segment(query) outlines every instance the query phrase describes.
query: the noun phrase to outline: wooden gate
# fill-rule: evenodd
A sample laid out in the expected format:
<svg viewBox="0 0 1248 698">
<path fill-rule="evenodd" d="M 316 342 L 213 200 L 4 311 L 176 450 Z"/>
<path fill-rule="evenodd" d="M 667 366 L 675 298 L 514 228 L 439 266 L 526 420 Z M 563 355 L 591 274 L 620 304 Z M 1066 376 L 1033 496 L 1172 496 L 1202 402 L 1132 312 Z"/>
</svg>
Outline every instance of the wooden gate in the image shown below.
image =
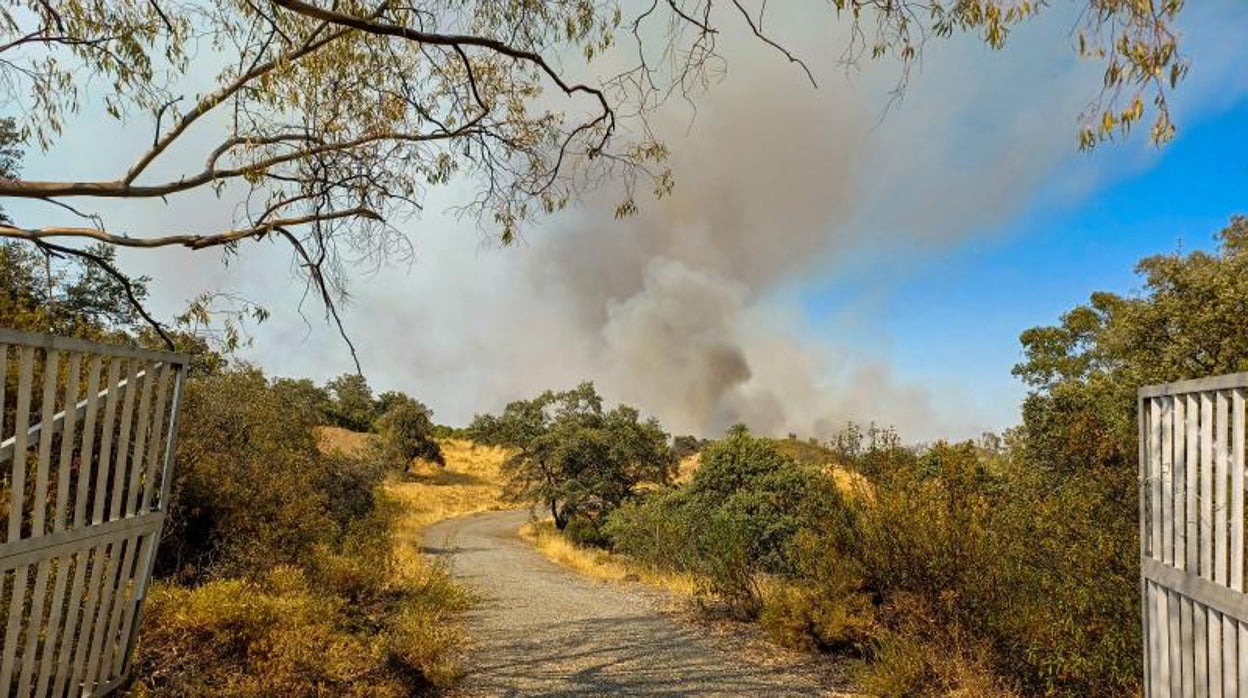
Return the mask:
<svg viewBox="0 0 1248 698">
<path fill-rule="evenodd" d="M 0 625 L 0 696 L 102 696 L 124 681 L 161 529 L 168 495 L 174 436 L 185 368 L 185 358 L 171 353 L 125 348 L 0 329 L 0 497 L 0 521 L 7 520 L 7 536 L 0 549 Z"/>
<path fill-rule="evenodd" d="M 1248 372 L 1142 388 L 1139 392 L 1141 583 L 1146 695 L 1153 697 L 1213 696 L 1229 698 L 1248 693 L 1248 595 L 1244 595 L 1245 433 Z"/>
</svg>

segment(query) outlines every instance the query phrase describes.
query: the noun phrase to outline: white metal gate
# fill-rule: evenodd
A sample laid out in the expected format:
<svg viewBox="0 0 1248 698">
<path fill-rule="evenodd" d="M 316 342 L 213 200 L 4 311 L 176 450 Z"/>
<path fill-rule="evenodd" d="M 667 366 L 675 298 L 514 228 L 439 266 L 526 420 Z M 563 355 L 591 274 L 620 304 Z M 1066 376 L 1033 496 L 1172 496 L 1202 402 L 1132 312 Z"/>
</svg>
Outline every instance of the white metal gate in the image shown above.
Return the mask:
<svg viewBox="0 0 1248 698">
<path fill-rule="evenodd" d="M 1248 595 L 1244 595 L 1245 399 L 1248 394 L 1248 372 L 1142 388 L 1139 392 L 1141 581 L 1146 695 L 1153 697 L 1210 696 L 1229 698 L 1248 693 Z"/>
<path fill-rule="evenodd" d="M 124 682 L 168 499 L 173 444 L 185 367 L 184 357 L 170 353 L 126 348 L 0 329 L 0 521 L 7 520 L 7 535 L 0 554 L 0 696 L 101 696 Z"/>
</svg>

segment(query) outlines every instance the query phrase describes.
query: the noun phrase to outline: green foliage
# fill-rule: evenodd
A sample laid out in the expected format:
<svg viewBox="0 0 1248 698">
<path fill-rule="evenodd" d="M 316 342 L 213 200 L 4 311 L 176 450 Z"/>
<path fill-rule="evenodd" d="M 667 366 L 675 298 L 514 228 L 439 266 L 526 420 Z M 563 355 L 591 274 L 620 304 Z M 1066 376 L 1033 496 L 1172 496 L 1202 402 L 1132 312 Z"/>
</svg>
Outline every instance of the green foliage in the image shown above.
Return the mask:
<svg viewBox="0 0 1248 698">
<path fill-rule="evenodd" d="M 257 573 L 279 564 L 292 564 L 306 558 L 318 545 L 335 544 L 344 533 L 343 525 L 373 508 L 373 492 L 381 477 L 377 465 L 320 453 L 311 434 L 320 414 L 319 393 L 298 381 L 269 382 L 257 368 L 243 367 L 188 380 L 184 399 L 170 518 L 160 553 L 160 570 L 186 578 Z"/>
<path fill-rule="evenodd" d="M 374 409 L 372 391 L 363 375 L 356 373 L 342 375 L 329 381 L 325 386 L 332 399 L 329 408 L 328 415 L 333 425 L 359 432 L 370 432 L 377 414 Z"/>
<path fill-rule="evenodd" d="M 143 334 L 144 323 L 130 302 L 122 284 L 96 266 L 76 257 L 67 260 L 48 257 L 25 243 L 0 242 L 0 325 L 25 331 L 42 332 L 100 340 L 116 341 Z M 115 260 L 116 250 L 104 245 L 93 245 L 87 251 L 112 264 Z M 133 279 L 132 290 L 140 301 L 147 297 L 146 277 Z"/>
<path fill-rule="evenodd" d="M 831 480 L 814 467 L 800 464 L 778 452 L 772 440 L 752 437 L 743 427 L 734 427 L 726 438 L 707 447 L 702 454 L 702 463 L 687 486 L 654 494 L 639 504 L 623 507 L 609 518 L 605 531 L 618 550 L 653 565 L 691 573 L 706 583 L 708 592 L 726 603 L 729 610 L 740 617 L 755 617 L 763 608 L 760 575 L 792 576 L 796 571 L 793 544 L 800 532 L 846 522 L 847 510 Z"/>
<path fill-rule="evenodd" d="M 675 436 L 672 441 L 672 448 L 675 457 L 680 460 L 698 453 L 710 443 L 708 440 L 699 438 L 691 435 L 682 435 L 680 436 Z"/>
<path fill-rule="evenodd" d="M 324 416 L 325 392 L 306 380 L 267 380 L 258 369 L 243 366 L 188 380 L 170 517 L 159 554 L 159 582 L 153 591 L 136 659 L 139 694 L 261 696 L 408 696 L 447 686 L 458 677 L 456 654 L 463 641 L 452 615 L 468 606 L 469 596 L 440 569 L 406 565 L 394 554 L 397 505 L 381 495 L 382 463 L 369 455 L 359 459 L 320 453 L 312 435 Z"/>
<path fill-rule="evenodd" d="M 667 444 L 668 436 L 654 418 L 643 422 L 637 409 L 622 404 L 607 412 L 591 382 L 583 383 L 573 390 L 559 393 L 548 391 L 531 400 L 510 402 L 500 415 L 478 415 L 468 429 L 470 438 L 480 443 L 516 449 L 502 467 L 510 495 L 517 500 L 540 502 L 549 506 L 557 527 L 562 531 L 573 516 L 600 517 L 608 513 L 633 496 L 639 483 L 665 483 L 670 479 L 676 460 Z"/>
<path fill-rule="evenodd" d="M 401 464 L 405 469 L 412 459 L 419 458 L 443 465 L 445 461 L 440 448 L 433 435 L 432 411 L 422 403 L 399 393 L 384 393 L 378 407 L 389 405 L 377 420 L 375 426 L 382 439 L 388 460 Z"/>
<path fill-rule="evenodd" d="M 587 518 L 572 518 L 563 531 L 563 535 L 569 540 L 577 545 L 603 548 L 610 546 L 610 540 L 603 531 L 601 522 L 597 519 Z"/>
</svg>

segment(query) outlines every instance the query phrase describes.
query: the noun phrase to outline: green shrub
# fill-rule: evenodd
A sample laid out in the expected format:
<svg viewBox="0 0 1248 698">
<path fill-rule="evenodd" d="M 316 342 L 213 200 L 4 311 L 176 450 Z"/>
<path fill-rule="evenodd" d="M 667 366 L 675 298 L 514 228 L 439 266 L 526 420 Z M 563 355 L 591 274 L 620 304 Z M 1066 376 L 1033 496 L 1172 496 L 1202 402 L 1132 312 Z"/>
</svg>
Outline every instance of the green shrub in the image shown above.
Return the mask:
<svg viewBox="0 0 1248 698">
<path fill-rule="evenodd" d="M 598 519 L 584 518 L 574 518 L 569 521 L 563 532 L 564 536 L 577 545 L 604 548 L 610 546 L 610 539 L 606 536 Z"/>
<path fill-rule="evenodd" d="M 315 407 L 295 401 L 301 392 L 273 386 L 257 368 L 243 367 L 187 381 L 180 428 L 169 521 L 162 541 L 158 569 L 161 575 L 174 574 L 189 581 L 218 576 L 262 573 L 277 564 L 298 564 L 320 546 L 338 546 L 349 522 L 367 514 L 374 507 L 373 494 L 382 474 L 376 464 L 320 453 L 313 437 Z"/>
<path fill-rule="evenodd" d="M 990 461 L 971 444 L 938 444 L 916 460 L 914 468 L 887 469 L 875 480 L 874 496 L 861 506 L 856 535 L 845 549 L 860 563 L 872 591 L 890 607 L 888 634 L 893 645 L 917 627 L 903 617 L 916 603 L 894 604 L 897 598 L 920 599 L 925 622 L 958 628 L 983 646 L 976 661 L 1011 679 L 1032 694 L 1112 697 L 1133 692 L 1141 672 L 1138 639 L 1138 549 L 1130 530 L 1136 525 L 1133 513 L 1123 511 L 1123 501 L 1130 501 L 1135 479 L 1117 468 L 1058 474 L 1032 470 L 1022 461 L 994 473 L 984 466 Z"/>
<path fill-rule="evenodd" d="M 394 462 L 405 470 L 412 459 L 419 458 L 441 465 L 446 464 L 442 452 L 433 434 L 432 412 L 424 404 L 397 393 L 392 405 L 376 421 L 376 429 L 380 435 L 387 460 Z"/>
<path fill-rule="evenodd" d="M 764 575 L 792 576 L 795 572 L 793 543 L 800 532 L 819 530 L 846 520 L 850 513 L 830 479 L 814 466 L 799 464 L 777 451 L 771 440 L 754 438 L 743 428 L 734 428 L 725 440 L 711 445 L 702 452 L 702 463 L 687 486 L 650 494 L 642 503 L 624 506 L 610 516 L 604 530 L 616 549 L 655 566 L 694 574 L 708 594 L 723 602 L 733 615 L 744 618 L 755 618 L 763 608 L 762 579 Z"/>
</svg>

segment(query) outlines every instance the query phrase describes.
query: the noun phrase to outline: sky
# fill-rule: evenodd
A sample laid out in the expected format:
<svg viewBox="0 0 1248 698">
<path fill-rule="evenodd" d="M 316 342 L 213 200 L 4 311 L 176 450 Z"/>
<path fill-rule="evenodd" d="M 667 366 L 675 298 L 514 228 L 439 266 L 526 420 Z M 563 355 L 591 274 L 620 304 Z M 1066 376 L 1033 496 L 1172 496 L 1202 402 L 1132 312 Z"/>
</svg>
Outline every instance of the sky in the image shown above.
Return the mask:
<svg viewBox="0 0 1248 698">
<path fill-rule="evenodd" d="M 500 248 L 476 224 L 447 213 L 473 186 L 462 181 L 429 193 L 422 216 L 404 225 L 416 247 L 415 262 L 356 273 L 345 320 L 373 388 L 404 390 L 431 405 L 439 421 L 460 425 L 511 400 L 593 379 L 607 399 L 633 402 L 675 432 L 714 435 L 738 420 L 761 432 L 826 437 L 847 419 L 894 424 L 907 441 L 970 437 L 1016 424 L 1024 388 L 1009 372 L 1021 356 L 1017 337 L 1027 327 L 1052 323 L 1095 290 L 1132 292 L 1134 262 L 1148 254 L 1211 247 L 1214 235 L 1235 213 L 1248 213 L 1248 79 L 1247 6 L 1235 0 L 1210 0 L 1187 9 L 1181 28 L 1193 70 L 1174 103 L 1179 136 L 1162 150 L 1150 146 L 1142 133 L 1084 154 L 1077 151 L 1077 117 L 1100 85 L 1099 67 L 1076 58 L 1070 33 L 1074 15 L 1059 7 L 1016 31 L 1006 51 L 992 52 L 973 37 L 931 43 L 901 102 L 885 110 L 897 71 L 885 62 L 847 71 L 836 63 L 846 34 L 829 14 L 770 14 L 772 31 L 809 62 L 821 85 L 813 91 L 798 70 L 745 35 L 725 34 L 728 73 L 693 113 L 676 105 L 655 116 L 656 126 L 670 146 L 675 192 L 622 222 L 612 219 L 612 192 L 590 193 L 570 209 L 530 227 L 520 245 Z M 240 355 L 276 375 L 308 376 L 320 381 L 353 369 L 349 354 L 310 301 L 297 313 L 302 290 L 282 249 L 261 242 L 225 267 L 213 253 L 126 253 L 127 269 L 152 276 L 153 306 L 168 316 L 201 290 L 230 290 L 274 311 Z M 105 140 L 98 129 L 74 129 L 52 152 L 27 157 L 27 177 L 106 177 L 151 135 L 140 125 L 121 125 Z M 164 233 L 193 221 L 210 228 L 230 223 L 230 203 L 199 194 L 141 208 L 118 203 L 102 211 L 111 224 Z M 14 205 L 19 222 L 54 216 L 45 209 Z M 184 157 L 199 163 L 192 138 Z"/>
</svg>

